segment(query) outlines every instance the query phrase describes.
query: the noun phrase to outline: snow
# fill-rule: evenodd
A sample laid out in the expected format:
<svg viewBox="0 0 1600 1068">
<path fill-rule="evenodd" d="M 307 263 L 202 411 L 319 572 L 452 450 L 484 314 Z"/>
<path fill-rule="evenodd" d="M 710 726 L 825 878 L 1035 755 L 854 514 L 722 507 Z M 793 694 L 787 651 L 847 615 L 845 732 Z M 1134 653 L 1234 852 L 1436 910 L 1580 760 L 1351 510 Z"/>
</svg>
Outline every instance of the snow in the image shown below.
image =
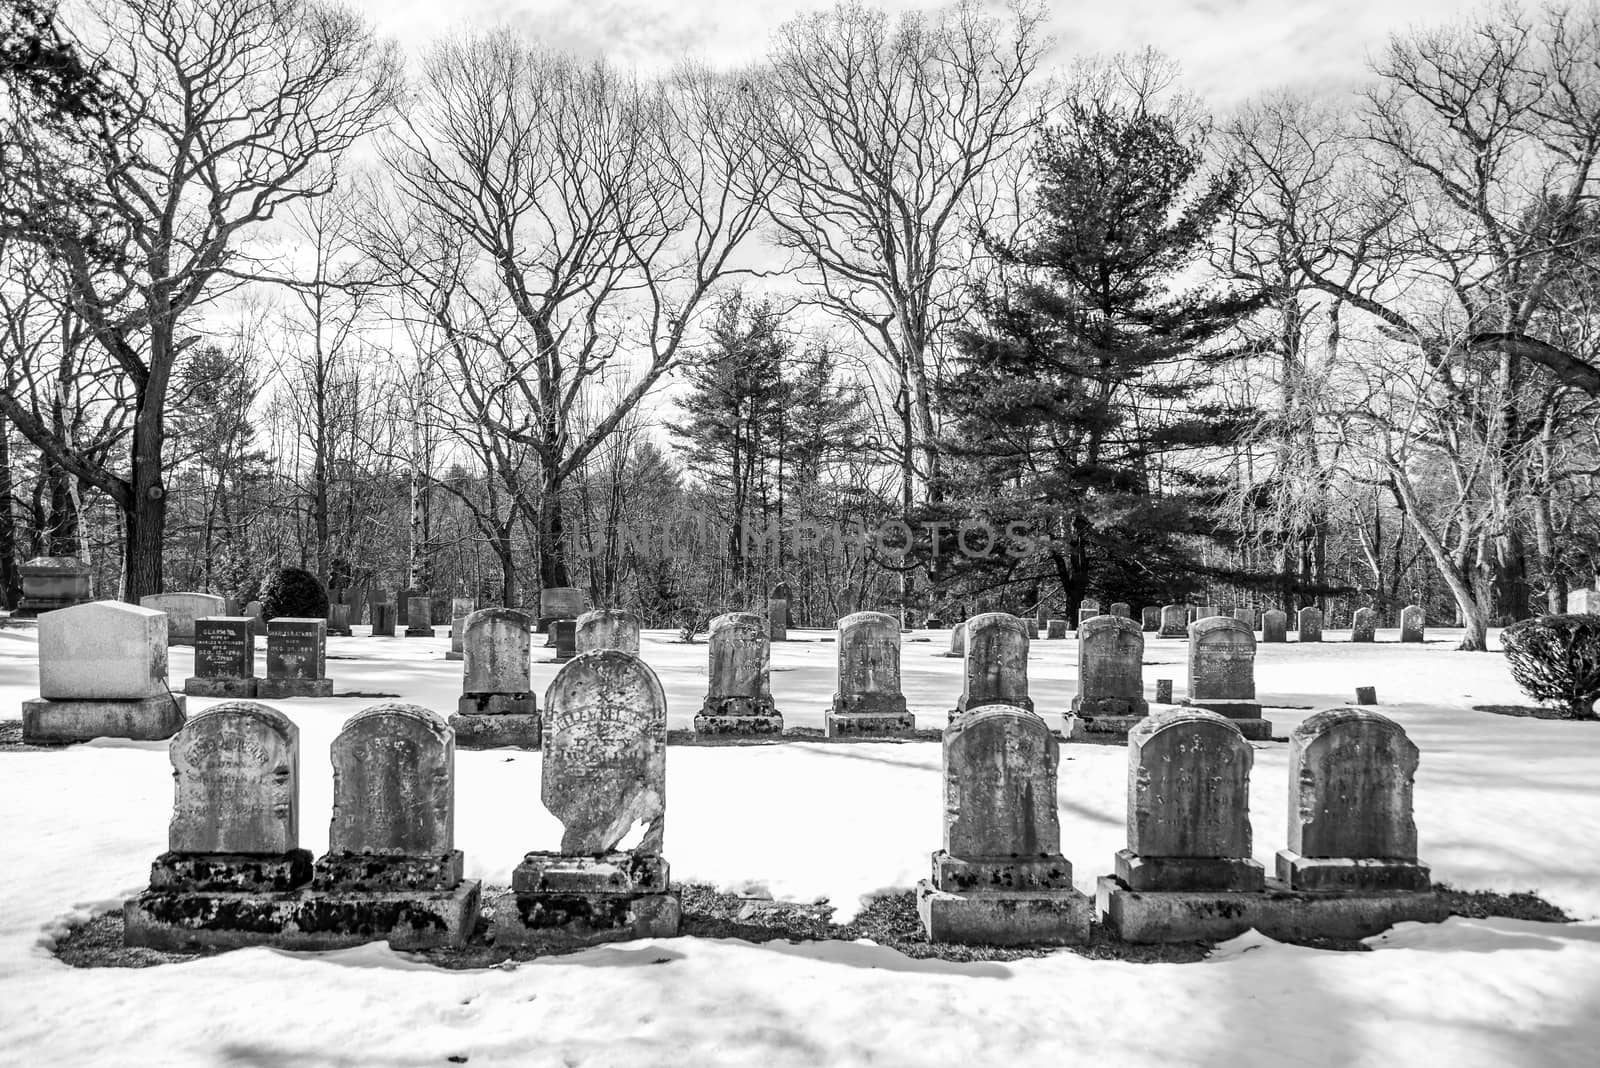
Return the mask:
<svg viewBox="0 0 1600 1068">
<path fill-rule="evenodd" d="M 411 960 L 381 945 L 321 954 L 252 949 L 155 969 L 70 969 L 48 947 L 67 924 L 142 890 L 151 860 L 163 850 L 172 792 L 165 743 L 103 742 L 56 751 L 0 751 L 0 822 L 8 849 L 0 891 L 0 1064 L 327 1065 L 517 1064 L 588 1065 L 1041 1064 L 1102 1058 L 1106 1064 L 1592 1064 L 1600 1027 L 1600 732 L 1593 726 L 1488 715 L 1472 705 L 1525 704 L 1498 655 L 1455 653 L 1450 631 L 1431 630 L 1428 645 L 1350 644 L 1336 631 L 1322 645 L 1261 645 L 1257 684 L 1280 736 L 1315 709 L 1345 703 L 1366 683 L 1422 749 L 1416 796 L 1421 853 L 1439 881 L 1473 889 L 1536 890 L 1586 922 L 1563 926 L 1501 920 L 1401 926 L 1371 941 L 1376 953 L 1342 954 L 1285 946 L 1250 932 L 1198 963 L 1142 965 L 1085 959 L 1067 951 L 1012 963 L 915 961 L 870 943 L 764 944 L 687 938 L 629 943 L 508 967 L 453 973 Z M 937 743 L 670 748 L 666 854 L 675 878 L 806 902 L 827 898 L 846 919 L 873 893 L 912 887 L 940 842 L 940 755 Z M 503 885 L 523 851 L 555 846 L 560 828 L 539 803 L 539 755 L 500 750 L 457 754 L 457 839 L 472 877 Z M 1063 848 L 1085 893 L 1122 844 L 1127 751 L 1117 747 L 1063 745 L 1060 785 Z M 448 639 L 331 638 L 329 668 L 337 692 L 388 693 L 447 714 L 459 692 L 461 664 L 444 660 Z M 380 698 L 275 701 L 301 728 L 301 845 L 322 852 L 331 806 L 328 746 L 345 717 Z M 832 693 L 836 646 L 815 630 L 773 647 L 773 691 L 789 725 L 820 727 Z M 905 691 L 923 726 L 940 726 L 959 691 L 959 661 L 945 657 L 947 631 L 904 644 Z M 682 645 L 666 631 L 645 633 L 642 653 L 663 678 L 673 729 L 688 729 L 705 685 L 706 645 Z M 1256 749 L 1252 802 L 1257 858 L 1269 865 L 1285 834 L 1287 746 L 1268 742 Z M 1057 723 L 1074 689 L 1075 642 L 1037 641 L 1030 662 L 1033 699 Z M 0 699 L 11 714 L 38 689 L 33 632 L 0 630 Z M 1151 638 L 1145 679 L 1172 678 L 1183 693 L 1185 643 Z M 191 674 L 192 652 L 173 649 L 173 682 Z M 535 664 L 541 688 L 557 665 Z"/>
</svg>

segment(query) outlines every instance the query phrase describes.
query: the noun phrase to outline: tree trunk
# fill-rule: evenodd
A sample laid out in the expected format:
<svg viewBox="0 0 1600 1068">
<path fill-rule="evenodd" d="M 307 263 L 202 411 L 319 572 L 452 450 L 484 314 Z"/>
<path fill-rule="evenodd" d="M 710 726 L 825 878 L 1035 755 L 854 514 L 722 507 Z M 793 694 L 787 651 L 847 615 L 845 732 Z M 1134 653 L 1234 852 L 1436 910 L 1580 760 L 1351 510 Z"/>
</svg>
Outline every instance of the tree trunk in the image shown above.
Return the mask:
<svg viewBox="0 0 1600 1068">
<path fill-rule="evenodd" d="M 21 596 L 21 587 L 17 555 L 13 476 L 9 442 L 10 426 L 8 420 L 0 415 L 0 604 L 7 609 L 15 608 Z"/>
<path fill-rule="evenodd" d="M 133 431 L 130 496 L 119 502 L 123 508 L 125 529 L 122 595 L 126 602 L 138 605 L 142 596 L 163 593 L 163 548 L 167 508 L 166 489 L 162 481 L 162 456 L 164 437 L 163 412 L 166 391 L 164 381 L 158 384 L 153 376 L 140 395 Z"/>
</svg>

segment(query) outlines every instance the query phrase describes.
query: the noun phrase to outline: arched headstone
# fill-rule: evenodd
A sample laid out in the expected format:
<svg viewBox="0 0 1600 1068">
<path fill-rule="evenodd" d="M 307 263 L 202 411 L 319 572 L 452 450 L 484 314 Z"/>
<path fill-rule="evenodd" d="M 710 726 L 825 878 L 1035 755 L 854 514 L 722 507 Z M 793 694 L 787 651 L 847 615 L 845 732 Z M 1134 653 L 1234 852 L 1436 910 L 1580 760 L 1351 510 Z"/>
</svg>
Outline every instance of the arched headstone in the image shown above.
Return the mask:
<svg viewBox="0 0 1600 1068">
<path fill-rule="evenodd" d="M 640 622 L 637 614 L 628 609 L 594 609 L 579 617 L 576 624 L 575 645 L 576 653 L 615 649 L 638 657 L 640 648 Z"/>
<path fill-rule="evenodd" d="M 541 727 L 531 673 L 531 647 L 532 619 L 520 610 L 495 607 L 477 610 L 462 621 L 463 691 L 455 714 L 449 720 L 458 748 L 471 749 L 507 747 L 534 749 L 539 747 Z"/>
<path fill-rule="evenodd" d="M 1286 643 L 1287 627 L 1287 613 L 1275 609 L 1264 612 L 1262 616 L 1262 643 Z"/>
<path fill-rule="evenodd" d="M 1158 636 L 1162 638 L 1180 638 L 1186 636 L 1188 620 L 1186 606 L 1178 604 L 1171 604 L 1161 608 L 1160 627 Z"/>
<path fill-rule="evenodd" d="M 881 612 L 858 612 L 840 619 L 837 646 L 837 689 L 826 723 L 827 736 L 899 734 L 914 729 L 915 724 L 901 689 L 900 652 L 900 627 L 894 617 Z"/>
<path fill-rule="evenodd" d="M 1297 619 L 1297 640 L 1302 643 L 1315 642 L 1322 642 L 1323 614 L 1321 610 L 1313 606 L 1306 606 L 1299 611 Z"/>
<path fill-rule="evenodd" d="M 1425 611 L 1420 605 L 1410 605 L 1403 609 L 1400 616 L 1400 642 L 1405 643 L 1422 643 L 1425 638 Z"/>
<path fill-rule="evenodd" d="M 782 717 L 774 705 L 770 690 L 769 642 L 766 617 L 752 613 L 728 613 L 712 619 L 709 630 L 709 650 L 708 691 L 700 712 L 694 719 L 695 731 L 705 733 L 776 733 L 782 731 Z"/>
<path fill-rule="evenodd" d="M 951 629 L 951 636 L 949 649 L 945 656 L 950 657 L 956 657 L 965 658 L 967 628 L 965 620 L 957 623 Z"/>
<path fill-rule="evenodd" d="M 1128 618 L 1114 615 L 1102 615 L 1086 621 L 1079 628 L 1078 661 L 1078 692 L 1072 703 L 1072 711 L 1086 719 L 1141 717 L 1148 713 L 1148 703 L 1143 694 L 1142 662 L 1145 641 L 1138 625 Z M 1131 724 L 1121 724 L 1123 730 Z"/>
<path fill-rule="evenodd" d="M 1352 618 L 1352 627 L 1351 642 L 1356 643 L 1371 643 L 1375 641 L 1376 612 L 1373 608 L 1364 607 L 1355 611 Z"/>
<path fill-rule="evenodd" d="M 1270 723 L 1260 718 L 1261 706 L 1256 700 L 1254 669 L 1256 646 L 1254 635 L 1242 622 L 1227 616 L 1215 616 L 1194 622 L 1189 629 L 1188 694 L 1184 704 L 1219 713 L 1234 721 L 1246 738 L 1257 740 L 1270 738 Z"/>
<path fill-rule="evenodd" d="M 952 718 L 988 704 L 1011 705 L 1031 710 L 1032 702 L 1028 692 L 1027 661 L 1030 643 L 1023 620 L 1005 613 L 983 613 L 966 621 L 966 651 L 964 659 L 964 689 Z"/>
</svg>

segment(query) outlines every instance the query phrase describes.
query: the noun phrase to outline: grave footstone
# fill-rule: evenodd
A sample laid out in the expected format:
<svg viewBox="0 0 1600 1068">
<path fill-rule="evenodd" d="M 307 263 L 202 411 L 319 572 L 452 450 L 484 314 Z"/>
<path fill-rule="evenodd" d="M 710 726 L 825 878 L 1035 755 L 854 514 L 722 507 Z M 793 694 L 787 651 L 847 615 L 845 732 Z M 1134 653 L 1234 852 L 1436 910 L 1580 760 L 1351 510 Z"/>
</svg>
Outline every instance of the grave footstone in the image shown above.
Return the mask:
<svg viewBox="0 0 1600 1068">
<path fill-rule="evenodd" d="M 1224 615 L 1196 621 L 1189 629 L 1188 692 L 1184 704 L 1218 713 L 1232 720 L 1247 739 L 1263 740 L 1271 738 L 1271 723 L 1261 718 L 1261 705 L 1257 702 L 1254 669 L 1256 646 L 1254 634 L 1239 621 Z"/>
<path fill-rule="evenodd" d="M 257 682 L 257 695 L 264 699 L 282 699 L 296 697 L 330 697 L 333 691 L 332 681 L 325 676 L 326 619 L 279 617 L 268 622 L 266 657 L 267 667 L 266 677 Z"/>
<path fill-rule="evenodd" d="M 624 609 L 595 609 L 584 614 L 576 620 L 575 645 L 577 653 L 615 649 L 638 657 L 640 650 L 640 620 L 637 613 Z"/>
<path fill-rule="evenodd" d="M 837 655 L 837 689 L 826 722 L 826 737 L 902 735 L 913 730 L 915 722 L 901 690 L 900 651 L 901 629 L 893 616 L 879 612 L 859 612 L 840 619 L 838 626 Z"/>
<path fill-rule="evenodd" d="M 1400 616 L 1400 642 L 1405 643 L 1422 643 L 1425 639 L 1425 611 L 1420 605 L 1410 605 L 1403 609 Z"/>
<path fill-rule="evenodd" d="M 1374 608 L 1364 607 L 1354 611 L 1352 618 L 1351 643 L 1371 643 L 1375 641 L 1375 633 L 1377 613 Z"/>
<path fill-rule="evenodd" d="M 1047 637 L 1051 640 L 1062 640 L 1066 639 L 1068 631 L 1068 625 L 1066 620 L 1058 619 L 1052 619 L 1047 622 Z"/>
<path fill-rule="evenodd" d="M 1141 631 L 1148 633 L 1158 632 L 1161 628 L 1162 609 L 1158 606 L 1146 606 L 1141 611 Z"/>
<path fill-rule="evenodd" d="M 953 658 L 965 658 L 967 625 L 965 621 L 955 623 L 951 630 L 950 646 L 945 656 Z"/>
<path fill-rule="evenodd" d="M 1186 636 L 1188 619 L 1186 606 L 1176 604 L 1172 604 L 1161 607 L 1160 625 L 1158 637 L 1165 638 L 1181 638 Z"/>
<path fill-rule="evenodd" d="M 143 596 L 140 601 L 141 606 L 163 612 L 168 616 L 168 645 L 193 645 L 195 637 L 195 622 L 198 618 L 221 615 L 225 608 L 224 599 L 219 596 L 201 593 L 165 593 Z"/>
<path fill-rule="evenodd" d="M 1148 703 L 1143 695 L 1142 659 L 1144 650 L 1144 639 L 1138 625 L 1127 617 L 1104 615 L 1084 622 L 1079 631 L 1078 658 L 1078 691 L 1070 706 L 1078 719 L 1077 728 L 1087 733 L 1123 735 L 1149 712 Z"/>
<path fill-rule="evenodd" d="M 769 643 L 766 618 L 753 613 L 728 613 L 712 619 L 708 641 L 709 671 L 707 696 L 694 720 L 694 730 L 699 733 L 738 734 L 782 733 L 782 716 L 774 705 L 770 690 Z"/>
<path fill-rule="evenodd" d="M 541 721 L 531 678 L 531 643 L 532 621 L 525 612 L 504 608 L 488 608 L 473 612 L 463 623 L 463 692 L 456 712 L 449 720 L 458 748 L 481 749 L 504 747 L 535 749 L 540 747 Z"/>
<path fill-rule="evenodd" d="M 1287 614 L 1279 610 L 1268 610 L 1262 614 L 1262 643 L 1284 643 L 1287 639 Z"/>
<path fill-rule="evenodd" d="M 956 707 L 951 713 L 951 721 L 977 708 L 991 704 L 1002 704 L 1032 710 L 1033 706 L 1028 690 L 1028 668 L 1029 639 L 1022 620 L 1007 613 L 984 613 L 967 620 L 966 651 L 963 662 L 964 689 Z"/>
<path fill-rule="evenodd" d="M 943 849 L 933 854 L 931 878 L 918 883 L 918 912 L 930 942 L 999 945 L 1083 943 L 1088 937 L 1091 902 L 1073 888 L 1071 863 L 1061 854 L 1057 799 L 1058 742 L 1044 721 L 1029 709 L 997 703 L 970 711 L 944 729 L 942 742 L 945 809 Z"/>
<path fill-rule="evenodd" d="M 35 745 L 68 744 L 103 737 L 158 741 L 172 737 L 185 723 L 185 698 L 171 694 L 167 684 L 168 649 L 166 639 L 167 616 L 164 612 L 113 601 L 87 603 L 44 613 L 38 620 L 39 697 L 22 702 L 22 741 Z"/>
<path fill-rule="evenodd" d="M 435 636 L 435 631 L 432 625 L 432 599 L 415 591 L 407 591 L 404 610 L 407 624 L 404 636 L 408 638 L 421 637 L 431 638 Z"/>
<path fill-rule="evenodd" d="M 670 887 L 668 863 L 661 854 L 664 833 L 666 750 L 666 701 L 656 674 L 636 657 L 615 649 L 582 653 L 561 668 L 545 695 L 546 717 L 541 788 L 543 804 L 563 825 L 559 851 L 530 851 L 513 873 L 512 892 L 499 901 L 494 916 L 496 944 L 581 945 L 645 937 L 673 937 L 679 932 L 679 896 Z"/>
<path fill-rule="evenodd" d="M 1300 643 L 1318 643 L 1322 641 L 1323 619 L 1323 614 L 1321 610 L 1313 606 L 1306 606 L 1299 611 L 1297 619 L 1297 638 Z"/>
<path fill-rule="evenodd" d="M 246 616 L 219 616 L 195 620 L 195 675 L 185 680 L 184 689 L 186 695 L 237 699 L 257 697 L 258 682 L 255 672 L 255 643 L 251 618 Z"/>
</svg>

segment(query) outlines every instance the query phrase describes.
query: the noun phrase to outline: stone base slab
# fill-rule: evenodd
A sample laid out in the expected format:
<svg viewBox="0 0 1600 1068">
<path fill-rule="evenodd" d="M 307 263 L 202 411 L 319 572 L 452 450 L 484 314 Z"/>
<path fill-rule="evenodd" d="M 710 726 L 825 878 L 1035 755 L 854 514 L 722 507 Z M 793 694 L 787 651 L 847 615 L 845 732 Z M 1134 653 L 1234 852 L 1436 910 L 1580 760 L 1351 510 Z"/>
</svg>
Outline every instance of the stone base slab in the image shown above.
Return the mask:
<svg viewBox="0 0 1600 1068">
<path fill-rule="evenodd" d="M 896 713 L 829 712 L 826 717 L 826 738 L 850 737 L 892 736 L 912 732 L 915 728 L 915 716 L 905 711 Z"/>
<path fill-rule="evenodd" d="M 464 855 L 459 849 L 448 854 L 432 857 L 400 856 L 349 852 L 329 853 L 318 859 L 314 867 L 311 886 L 315 891 L 374 893 L 428 891 L 449 891 L 461 884 L 464 874 Z"/>
<path fill-rule="evenodd" d="M 216 698 L 256 698 L 258 690 L 258 678 L 190 677 L 185 680 L 184 691 L 185 695 Z"/>
<path fill-rule="evenodd" d="M 513 872 L 512 891 L 521 894 L 610 894 L 633 895 L 663 893 L 670 889 L 670 867 L 660 854 L 617 852 L 596 856 L 570 856 L 546 852 L 529 852 Z"/>
<path fill-rule="evenodd" d="M 23 743 L 36 745 L 69 744 L 104 737 L 154 741 L 169 739 L 181 729 L 186 720 L 186 703 L 183 695 L 162 695 L 143 698 L 107 700 L 76 699 L 52 700 L 40 698 L 24 701 L 22 707 Z"/>
<path fill-rule="evenodd" d="M 1070 862 L 1060 854 L 1038 857 L 955 857 L 942 850 L 932 853 L 932 870 L 931 885 L 944 892 L 960 894 L 1064 891 L 1072 889 L 1072 868 Z"/>
<path fill-rule="evenodd" d="M 464 652 L 451 650 L 446 652 L 445 657 L 447 661 L 464 661 Z"/>
<path fill-rule="evenodd" d="M 1079 944 L 1088 941 L 1093 904 L 1088 897 L 1073 890 L 1025 893 L 1019 892 L 956 894 L 936 889 L 925 879 L 917 887 L 918 912 L 929 941 L 941 943 L 1002 946 Z"/>
<path fill-rule="evenodd" d="M 1308 858 L 1286 849 L 1276 854 L 1276 873 L 1279 880 L 1292 889 L 1306 891 L 1370 892 L 1424 892 L 1431 888 L 1429 868 L 1416 862 L 1384 859 L 1350 858 Z"/>
<path fill-rule="evenodd" d="M 1098 714 L 1089 716 L 1079 715 L 1069 716 L 1064 737 L 1068 740 L 1090 735 L 1109 738 L 1114 737 L 1125 739 L 1132 728 L 1148 717 L 1147 715 L 1111 716 Z"/>
<path fill-rule="evenodd" d="M 1071 711 L 1084 719 L 1102 719 L 1127 718 L 1136 720 L 1147 716 L 1149 712 L 1149 702 L 1142 698 L 1131 700 L 1124 698 L 1105 698 L 1085 700 L 1079 696 L 1075 696 L 1071 703 Z"/>
<path fill-rule="evenodd" d="M 1321 893 L 1292 891 L 1276 880 L 1269 880 L 1264 892 L 1188 891 L 1153 892 L 1129 890 L 1111 876 L 1100 877 L 1097 884 L 1096 907 L 1102 923 L 1124 941 L 1136 943 L 1223 941 L 1253 928 L 1272 938 L 1301 941 L 1318 938 L 1358 939 L 1378 934 L 1403 921 L 1440 922 L 1449 914 L 1446 904 L 1433 893 Z"/>
<path fill-rule="evenodd" d="M 538 711 L 536 695 L 528 693 L 479 693 L 475 694 L 463 694 L 458 700 L 458 714 L 465 716 L 478 715 L 535 715 Z"/>
<path fill-rule="evenodd" d="M 1181 702 L 1182 706 L 1202 709 L 1222 715 L 1238 728 L 1245 739 L 1253 741 L 1266 741 L 1272 739 L 1272 722 L 1260 717 L 1261 706 L 1255 703 L 1241 702 L 1195 701 L 1187 699 Z"/>
<path fill-rule="evenodd" d="M 507 894 L 498 901 L 492 918 L 495 945 L 559 948 L 570 948 L 643 938 L 671 938 L 680 934 L 681 908 L 678 893 L 670 891 L 646 894 L 566 893 Z"/>
<path fill-rule="evenodd" d="M 124 944 L 179 952 L 267 945 L 288 949 L 328 949 L 386 940 L 396 948 L 413 949 L 465 945 L 478 921 L 481 884 L 473 879 L 449 891 L 433 893 L 404 892 L 376 893 L 307 891 L 281 894 L 216 893 L 150 890 L 124 904 Z"/>
<path fill-rule="evenodd" d="M 774 711 L 770 713 L 747 715 L 711 714 L 703 712 L 694 717 L 693 726 L 696 733 L 711 734 L 780 734 L 783 729 L 782 715 Z"/>
<path fill-rule="evenodd" d="M 150 890 L 165 891 L 244 893 L 283 893 L 298 889 L 311 880 L 313 869 L 311 854 L 302 848 L 282 854 L 201 853 L 165 852 L 151 864 Z"/>
<path fill-rule="evenodd" d="M 408 626 L 404 632 L 404 636 L 408 638 L 421 637 L 430 638 L 435 637 L 435 629 L 431 627 L 421 628 L 414 628 Z"/>
<path fill-rule="evenodd" d="M 311 697 L 322 698 L 331 697 L 333 693 L 333 683 L 331 679 L 293 679 L 269 677 L 259 680 L 257 688 L 257 696 L 262 699 L 281 699 L 299 697 Z"/>
<path fill-rule="evenodd" d="M 533 750 L 540 749 L 542 732 L 541 717 L 537 714 L 463 714 L 459 712 L 449 717 L 448 724 L 455 732 L 456 749 L 486 749 L 507 747 Z"/>
<path fill-rule="evenodd" d="M 1265 870 L 1259 862 L 1246 858 L 1157 857 L 1142 856 L 1124 848 L 1115 857 L 1115 875 L 1122 885 L 1137 891 L 1261 891 L 1265 886 Z"/>
</svg>

